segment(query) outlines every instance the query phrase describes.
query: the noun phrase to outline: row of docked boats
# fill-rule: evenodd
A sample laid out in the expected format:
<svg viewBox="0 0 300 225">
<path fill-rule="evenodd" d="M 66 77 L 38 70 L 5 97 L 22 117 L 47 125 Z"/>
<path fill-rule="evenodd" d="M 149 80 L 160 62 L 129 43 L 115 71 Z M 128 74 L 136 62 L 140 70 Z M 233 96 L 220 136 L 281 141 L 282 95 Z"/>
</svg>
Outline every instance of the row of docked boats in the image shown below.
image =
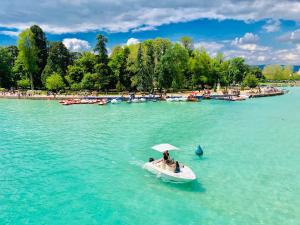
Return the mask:
<svg viewBox="0 0 300 225">
<path fill-rule="evenodd" d="M 216 95 L 204 96 L 191 95 L 187 96 L 180 96 L 158 97 L 137 97 L 125 99 L 124 97 L 118 97 L 114 98 L 110 97 L 98 99 L 95 98 L 91 99 L 70 99 L 58 101 L 63 105 L 88 104 L 94 104 L 103 105 L 103 106 L 109 103 L 114 104 L 118 104 L 122 102 L 133 103 L 142 103 L 151 101 L 152 102 L 160 101 L 173 102 L 197 102 L 201 100 L 202 99 L 212 99 L 230 101 L 241 101 L 245 100 L 250 97 L 246 95 L 238 95 L 240 96 L 232 95 Z"/>
<path fill-rule="evenodd" d="M 188 101 L 192 102 L 196 102 L 200 100 L 200 98 L 196 98 L 198 97 L 194 95 L 190 95 L 187 97 L 181 97 L 183 96 L 177 97 L 171 97 L 164 99 L 168 102 L 184 102 Z"/>
<path fill-rule="evenodd" d="M 63 105 L 67 105 L 82 104 L 96 104 L 100 102 L 100 100 L 96 99 L 69 99 L 65 100 L 62 100 L 58 102 L 61 103 Z"/>
</svg>

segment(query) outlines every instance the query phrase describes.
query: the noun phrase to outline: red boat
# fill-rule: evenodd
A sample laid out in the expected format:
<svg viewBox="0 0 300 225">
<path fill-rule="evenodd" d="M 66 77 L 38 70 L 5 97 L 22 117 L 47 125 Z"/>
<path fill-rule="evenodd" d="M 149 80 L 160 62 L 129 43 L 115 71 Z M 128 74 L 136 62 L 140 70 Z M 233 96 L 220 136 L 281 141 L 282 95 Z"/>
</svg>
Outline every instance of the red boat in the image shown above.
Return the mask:
<svg viewBox="0 0 300 225">
<path fill-rule="evenodd" d="M 192 95 L 192 94 L 188 96 L 187 101 L 196 102 L 199 100 L 194 96 L 196 95 Z"/>
<path fill-rule="evenodd" d="M 107 104 L 107 100 L 105 99 L 101 99 L 103 100 L 99 100 L 101 101 L 97 104 L 102 105 L 106 105 Z"/>
</svg>

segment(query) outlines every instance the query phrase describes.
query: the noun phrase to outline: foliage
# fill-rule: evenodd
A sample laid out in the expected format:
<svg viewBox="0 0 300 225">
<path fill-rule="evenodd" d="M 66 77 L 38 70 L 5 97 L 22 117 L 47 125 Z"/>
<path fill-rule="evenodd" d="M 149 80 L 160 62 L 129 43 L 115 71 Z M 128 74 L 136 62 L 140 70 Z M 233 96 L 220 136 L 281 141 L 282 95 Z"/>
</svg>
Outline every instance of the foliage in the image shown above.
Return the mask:
<svg viewBox="0 0 300 225">
<path fill-rule="evenodd" d="M 187 36 L 184 36 L 180 38 L 180 41 L 183 47 L 187 50 L 188 50 L 189 54 L 191 54 L 194 49 L 194 44 L 192 38 L 191 38 Z"/>
<path fill-rule="evenodd" d="M 268 65 L 266 66 L 265 66 L 262 72 L 262 73 L 266 79 L 271 80 L 277 81 L 284 80 L 289 80 L 293 79 L 293 70 L 291 66 L 270 65 Z"/>
<path fill-rule="evenodd" d="M 62 75 L 64 77 L 66 74 L 68 65 L 70 64 L 70 54 L 68 50 L 63 43 L 59 41 L 60 42 L 52 42 L 50 43 L 48 59 L 47 58 L 47 63 L 43 71 L 41 79 L 44 84 L 48 76 L 52 75 L 54 73 L 58 73 Z"/>
<path fill-rule="evenodd" d="M 56 92 L 65 88 L 65 84 L 61 75 L 57 73 L 55 73 L 51 74 L 51 75 L 47 77 L 45 86 L 46 86 L 47 89 L 51 91 Z"/>
<path fill-rule="evenodd" d="M 111 76 L 116 83 L 116 89 L 120 91 L 126 88 L 130 89 L 131 84 L 130 75 L 128 71 L 127 64 L 128 66 L 128 59 L 130 51 L 128 47 L 124 48 L 120 46 L 116 46 L 113 50 L 111 56 L 110 55 L 109 67 L 111 68 L 112 76 Z"/>
<path fill-rule="evenodd" d="M 35 43 L 34 36 L 34 35 L 30 29 L 25 30 L 19 34 L 18 45 L 19 52 L 18 57 L 19 61 L 22 65 L 23 66 L 23 70 L 25 70 L 29 76 L 32 91 L 34 88 L 34 75 L 38 70 L 38 50 Z"/>
<path fill-rule="evenodd" d="M 28 78 L 24 78 L 22 79 L 17 81 L 17 84 L 18 88 L 23 89 L 29 89 L 30 87 L 30 80 Z"/>
<path fill-rule="evenodd" d="M 67 76 L 65 77 L 69 84 L 72 85 L 74 83 L 80 83 L 83 77 L 85 71 L 84 70 L 82 67 L 75 65 L 69 65 L 67 71 Z"/>
<path fill-rule="evenodd" d="M 102 35 L 97 35 L 97 41 L 96 46 L 93 50 L 97 53 L 96 56 L 96 60 L 95 71 L 97 74 L 97 80 L 98 78 L 97 84 L 97 88 L 101 88 L 106 90 L 110 88 L 114 88 L 116 84 L 116 81 L 111 73 L 110 67 L 108 65 L 109 60 L 106 46 L 108 39 Z"/>
<path fill-rule="evenodd" d="M 35 25 L 19 34 L 18 46 L 0 47 L 0 86 L 7 88 L 16 87 L 27 88 L 29 79 L 31 88 L 37 87 L 57 91 L 63 88 L 74 90 L 82 89 L 107 91 L 114 89 L 121 91 L 134 91 L 153 92 L 154 90 L 185 89 L 212 87 L 216 88 L 218 83 L 226 87 L 230 85 L 241 85 L 253 86 L 264 78 L 276 80 L 296 79 L 291 67 L 267 66 L 263 72 L 257 67 L 247 65 L 244 59 L 239 57 L 226 60 L 222 54 L 218 53 L 215 57 L 211 57 L 205 49 L 195 49 L 192 38 L 185 36 L 180 39 L 180 44 L 172 42 L 168 39 L 157 38 L 128 46 L 115 46 L 109 56 L 107 48 L 108 39 L 102 35 L 97 35 L 94 52 L 69 52 L 62 42 L 48 42 L 45 34 L 39 26 Z"/>
<path fill-rule="evenodd" d="M 248 86 L 249 88 L 253 88 L 257 87 L 257 86 L 259 82 L 258 78 L 253 74 L 249 73 L 245 76 L 245 77 L 243 81 L 243 86 Z"/>
<path fill-rule="evenodd" d="M 30 29 L 33 35 L 33 37 L 37 51 L 37 64 L 38 68 L 36 74 L 34 74 L 34 80 L 35 86 L 37 86 L 41 87 L 42 84 L 41 79 L 41 75 L 47 62 L 48 53 L 47 46 L 47 40 L 45 34 L 42 29 L 38 26 L 36 25 L 34 25 L 30 27 Z"/>
<path fill-rule="evenodd" d="M 13 52 L 11 47 L 0 47 L 0 87 L 10 88 L 10 87 L 13 82 L 13 77 L 11 76 L 12 72 L 13 64 L 14 66 L 14 61 L 16 57 Z"/>
<path fill-rule="evenodd" d="M 85 73 L 81 82 L 81 87 L 82 89 L 91 90 L 99 90 L 101 86 L 99 82 L 99 75 L 95 73 L 91 74 L 93 73 L 86 73 L 86 75 Z"/>
<path fill-rule="evenodd" d="M 202 86 L 205 84 L 210 82 L 211 72 L 211 60 L 210 56 L 206 53 L 205 49 L 201 49 L 200 51 L 198 50 L 194 50 L 189 60 L 189 68 L 192 74 L 192 82 L 193 86 L 198 87 L 199 85 Z"/>
<path fill-rule="evenodd" d="M 187 67 L 188 63 L 188 52 L 185 48 L 178 44 L 174 44 L 171 48 L 167 49 L 166 53 L 162 56 L 160 67 L 160 71 L 158 79 L 158 85 L 160 89 L 167 89 L 171 87 L 175 89 L 182 88 L 184 84 L 184 72 Z"/>
</svg>

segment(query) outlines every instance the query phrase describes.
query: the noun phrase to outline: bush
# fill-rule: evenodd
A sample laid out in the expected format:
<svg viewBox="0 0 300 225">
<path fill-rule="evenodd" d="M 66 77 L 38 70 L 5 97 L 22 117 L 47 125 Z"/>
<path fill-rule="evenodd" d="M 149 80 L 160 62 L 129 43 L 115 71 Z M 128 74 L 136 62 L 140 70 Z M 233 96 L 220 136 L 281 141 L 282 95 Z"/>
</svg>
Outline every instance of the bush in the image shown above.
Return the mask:
<svg viewBox="0 0 300 225">
<path fill-rule="evenodd" d="M 247 74 L 244 79 L 243 82 L 242 86 L 248 86 L 249 88 L 253 88 L 257 87 L 257 86 L 259 82 L 259 81 L 256 77 L 255 75 L 251 74 Z"/>
<path fill-rule="evenodd" d="M 96 74 L 86 73 L 86 75 L 85 73 L 81 82 L 81 88 L 87 90 L 95 90 L 100 88 L 98 86 L 99 82 L 99 76 Z"/>
<path fill-rule="evenodd" d="M 47 76 L 46 83 L 46 87 L 48 90 L 56 92 L 65 88 L 65 84 L 62 77 L 57 73 L 53 73 L 53 74 L 48 77 Z"/>
<path fill-rule="evenodd" d="M 27 78 L 23 78 L 23 79 L 17 81 L 17 84 L 18 88 L 23 89 L 29 89 L 31 85 L 30 82 L 31 81 Z"/>
</svg>

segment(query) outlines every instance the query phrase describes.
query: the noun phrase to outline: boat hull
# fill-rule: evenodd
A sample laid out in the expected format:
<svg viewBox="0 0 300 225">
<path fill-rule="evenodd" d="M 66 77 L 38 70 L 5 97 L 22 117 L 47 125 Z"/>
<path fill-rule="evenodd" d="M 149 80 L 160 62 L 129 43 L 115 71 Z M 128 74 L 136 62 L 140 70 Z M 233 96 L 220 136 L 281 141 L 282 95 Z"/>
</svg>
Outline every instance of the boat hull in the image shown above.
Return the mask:
<svg viewBox="0 0 300 225">
<path fill-rule="evenodd" d="M 190 168 L 186 166 L 185 166 L 179 169 L 182 170 L 178 173 L 175 173 L 175 172 L 168 169 L 164 168 L 163 162 L 160 161 L 162 160 L 156 160 L 156 161 L 145 163 L 143 168 L 154 174 L 156 174 L 158 177 L 172 181 L 183 183 L 191 182 L 195 180 L 196 180 L 196 176 Z"/>
</svg>

